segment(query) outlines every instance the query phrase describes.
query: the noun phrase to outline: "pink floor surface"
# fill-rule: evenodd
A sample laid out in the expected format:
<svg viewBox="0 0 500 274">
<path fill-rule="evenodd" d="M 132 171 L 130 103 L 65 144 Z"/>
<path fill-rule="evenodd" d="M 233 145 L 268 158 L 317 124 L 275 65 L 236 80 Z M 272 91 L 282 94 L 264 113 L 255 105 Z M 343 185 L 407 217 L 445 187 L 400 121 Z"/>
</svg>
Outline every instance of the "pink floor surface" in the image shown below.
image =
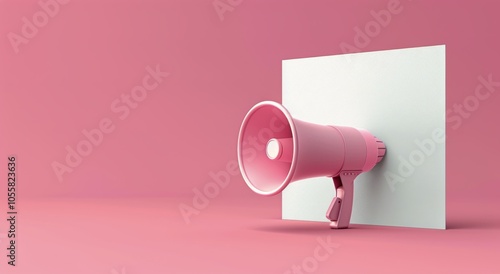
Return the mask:
<svg viewBox="0 0 500 274">
<path fill-rule="evenodd" d="M 466 202 L 448 203 L 448 230 L 438 230 L 356 225 L 347 230 L 329 230 L 327 223 L 291 221 L 280 220 L 279 198 L 259 198 L 254 201 L 214 201 L 198 215 L 192 216 L 190 224 L 186 224 L 178 209 L 178 205 L 188 200 L 179 198 L 121 199 L 75 199 L 31 200 L 20 203 L 18 227 L 17 267 L 7 266 L 4 254 L 0 267 L 0 273 L 67 274 L 142 274 L 165 273 L 338 273 L 342 271 L 346 273 L 500 273 L 500 220 L 497 201 L 470 204 Z M 0 241 L 1 248 L 5 254 L 7 242 L 4 234 Z M 329 249 L 323 247 L 325 242 L 329 244 Z"/>
</svg>

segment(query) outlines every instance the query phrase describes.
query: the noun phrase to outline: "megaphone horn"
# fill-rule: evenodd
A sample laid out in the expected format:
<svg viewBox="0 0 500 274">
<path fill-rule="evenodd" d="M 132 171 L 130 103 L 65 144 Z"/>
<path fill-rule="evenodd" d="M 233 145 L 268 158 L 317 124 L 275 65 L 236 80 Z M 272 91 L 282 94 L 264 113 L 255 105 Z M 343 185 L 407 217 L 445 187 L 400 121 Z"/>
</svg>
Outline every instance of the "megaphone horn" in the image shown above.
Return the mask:
<svg viewBox="0 0 500 274">
<path fill-rule="evenodd" d="M 369 171 L 379 162 L 383 159 L 386 149 L 384 143 L 365 130 L 342 126 L 325 126 L 306 122 L 293 118 L 285 107 L 275 102 L 265 101 L 257 104 L 247 113 L 240 128 L 238 140 L 238 160 L 241 173 L 247 185 L 255 192 L 262 195 L 274 195 L 281 192 L 289 183 L 307 178 L 327 176 L 333 178 L 336 194 L 327 211 L 326 216 L 330 221 L 330 228 L 345 228 L 349 226 L 353 202 L 354 180 L 360 173 Z M 253 154 L 244 154 L 243 144 L 254 143 L 261 140 L 263 149 Z"/>
</svg>

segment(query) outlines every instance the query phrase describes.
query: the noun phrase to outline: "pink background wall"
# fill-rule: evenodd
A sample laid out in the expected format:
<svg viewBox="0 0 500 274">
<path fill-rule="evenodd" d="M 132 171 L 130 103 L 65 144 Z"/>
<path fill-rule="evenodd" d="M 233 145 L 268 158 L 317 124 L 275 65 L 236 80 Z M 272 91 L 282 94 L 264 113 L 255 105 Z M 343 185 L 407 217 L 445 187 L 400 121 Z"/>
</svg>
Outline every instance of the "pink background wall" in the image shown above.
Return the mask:
<svg viewBox="0 0 500 274">
<path fill-rule="evenodd" d="M 44 24 L 27 44 L 19 44 L 17 55 L 7 33 L 22 34 L 23 17 L 30 18 L 42 8 L 33 1 L 1 1 L 0 18 L 0 33 L 6 34 L 0 43 L 1 135 L 0 152 L 18 154 L 24 197 L 73 196 L 142 196 L 191 195 L 193 187 L 201 187 L 210 180 L 209 173 L 224 170 L 227 162 L 235 159 L 236 136 L 243 116 L 254 103 L 263 100 L 280 100 L 281 84 L 281 59 L 338 54 L 342 53 L 339 45 L 343 42 L 354 45 L 355 27 L 363 29 L 373 18 L 370 12 L 385 9 L 390 1 L 245 1 L 224 14 L 221 21 L 210 1 L 73 1 L 59 5 L 59 11 Z M 481 75 L 500 82 L 500 70 L 498 66 L 498 6 L 495 1 L 468 2 L 434 1 L 400 1 L 399 14 L 393 14 L 390 22 L 360 51 L 368 51 L 441 44 L 447 44 L 447 75 L 448 109 L 472 95 Z M 448 198 L 469 194 L 494 197 L 500 190 L 499 185 L 494 183 L 500 177 L 495 167 L 499 148 L 497 119 L 500 115 L 496 107 L 500 98 L 495 92 L 455 130 L 448 128 Z M 67 145 L 74 148 L 84 137 L 80 131 L 97 127 L 102 118 L 110 118 L 115 128 L 72 172 L 63 175 L 63 181 L 59 182 L 51 165 L 55 160 L 63 163 Z M 158 65 L 171 74 L 122 120 L 111 109 L 111 103 L 140 83 L 146 72 L 145 67 Z M 220 197 L 253 197 L 239 176 L 233 176 L 231 184 Z"/>
<path fill-rule="evenodd" d="M 498 1 L 382 1 L 182 0 L 171 1 L 109 0 L 62 0 L 49 7 L 50 18 L 35 0 L 0 0 L 0 178 L 6 178 L 7 155 L 14 154 L 18 157 L 19 200 L 22 212 L 19 230 L 19 268 L 6 267 L 6 221 L 0 224 L 1 273 L 105 273 L 110 274 L 155 273 L 230 273 L 284 273 L 292 264 L 304 262 L 317 246 L 317 237 L 333 237 L 340 246 L 333 256 L 317 267 L 319 273 L 331 273 L 333 268 L 355 273 L 369 273 L 385 268 L 384 273 L 488 272 L 498 265 L 498 214 L 500 189 L 498 168 L 500 83 L 494 87 L 488 98 L 479 101 L 475 92 L 480 76 L 500 82 L 498 26 L 500 22 Z M 209 202 L 211 206 L 187 225 L 179 211 L 178 205 L 192 205 L 193 189 L 201 190 L 214 181 L 209 174 L 234 170 L 238 129 L 245 114 L 252 105 L 263 100 L 281 101 L 281 59 L 341 54 L 340 43 L 355 45 L 356 28 L 363 29 L 374 22 L 373 12 L 387 9 L 389 4 L 395 10 L 390 21 L 361 46 L 360 51 L 367 51 L 447 44 L 447 107 L 450 111 L 447 150 L 447 195 L 448 231 L 437 231 L 358 226 L 346 231 L 331 231 L 322 224 L 280 221 L 280 199 L 259 196 L 251 192 L 238 174 L 228 175 L 229 184 Z M 86 156 L 59 180 L 51 166 L 55 161 L 65 163 L 66 147 L 75 148 L 86 140 L 81 131 L 95 129 L 103 120 L 112 131 L 97 141 Z M 126 106 L 121 96 L 139 95 L 145 78 L 148 90 L 137 105 Z M 169 73 L 155 88 L 147 67 Z M 454 104 L 468 104 L 469 113 L 454 114 Z M 213 2 L 225 4 L 228 11 L 219 18 Z M 0 185 L 0 199 L 4 205 L 6 187 Z M 33 23 L 33 15 L 38 27 L 23 26 Z M 458 126 L 457 115 L 463 115 L 462 123 Z M 261 263 L 249 265 L 248 258 Z"/>
</svg>

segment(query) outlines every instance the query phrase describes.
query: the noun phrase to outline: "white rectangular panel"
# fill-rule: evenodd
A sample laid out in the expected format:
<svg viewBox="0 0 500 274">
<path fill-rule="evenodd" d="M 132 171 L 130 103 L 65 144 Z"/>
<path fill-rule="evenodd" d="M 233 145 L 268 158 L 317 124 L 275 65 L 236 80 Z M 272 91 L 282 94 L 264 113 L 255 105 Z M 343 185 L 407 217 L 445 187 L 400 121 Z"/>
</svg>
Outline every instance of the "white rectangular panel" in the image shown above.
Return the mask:
<svg viewBox="0 0 500 274">
<path fill-rule="evenodd" d="M 435 46 L 297 59 L 283 61 L 283 104 L 295 118 L 312 123 L 350 126 L 367 129 L 387 145 L 386 158 L 371 171 L 360 175 L 355 182 L 354 202 L 351 223 L 445 229 L 445 47 Z M 331 178 L 314 178 L 291 183 L 282 194 L 282 219 L 322 221 L 328 222 L 324 214 L 336 192 Z"/>
</svg>

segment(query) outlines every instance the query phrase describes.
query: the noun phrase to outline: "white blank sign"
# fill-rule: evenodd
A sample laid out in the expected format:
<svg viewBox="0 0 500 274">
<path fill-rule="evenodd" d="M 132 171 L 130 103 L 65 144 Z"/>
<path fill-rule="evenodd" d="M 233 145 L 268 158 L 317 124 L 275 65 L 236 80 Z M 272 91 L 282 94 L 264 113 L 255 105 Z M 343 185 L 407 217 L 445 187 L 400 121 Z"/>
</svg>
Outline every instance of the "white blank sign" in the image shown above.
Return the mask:
<svg viewBox="0 0 500 274">
<path fill-rule="evenodd" d="M 283 60 L 283 104 L 295 118 L 309 122 L 326 125 L 341 125 L 367 129 L 387 145 L 387 155 L 372 171 L 359 175 L 355 182 L 354 201 L 351 223 L 378 225 L 444 229 L 445 225 L 445 45 L 434 46 L 287 60 Z M 335 193 L 332 178 L 310 178 L 292 183 L 282 192 L 282 218 L 294 220 L 328 221 L 324 215 Z"/>
</svg>

